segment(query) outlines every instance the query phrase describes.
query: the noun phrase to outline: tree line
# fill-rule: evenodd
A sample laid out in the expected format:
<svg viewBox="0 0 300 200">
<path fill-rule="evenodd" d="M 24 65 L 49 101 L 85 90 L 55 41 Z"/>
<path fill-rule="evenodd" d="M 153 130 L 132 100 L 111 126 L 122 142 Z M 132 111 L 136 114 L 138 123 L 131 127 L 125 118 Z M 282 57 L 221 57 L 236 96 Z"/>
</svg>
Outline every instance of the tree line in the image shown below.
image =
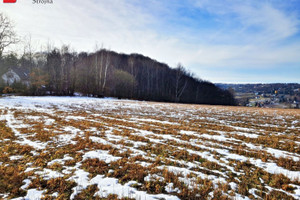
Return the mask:
<svg viewBox="0 0 300 200">
<path fill-rule="evenodd" d="M 136 54 L 126 55 L 103 49 L 97 51 L 92 53 L 80 52 L 82 53 L 71 52 L 67 46 L 64 46 L 60 49 L 54 48 L 48 52 L 26 53 L 19 58 L 14 54 L 3 56 L 0 62 L 2 68 L 2 72 L 10 66 L 16 66 L 30 72 L 29 78 L 30 82 L 29 87 L 24 87 L 23 92 L 29 95 L 48 95 L 71 96 L 77 93 L 87 96 L 99 97 L 110 96 L 120 98 L 125 98 L 143 100 L 173 102 L 209 104 L 235 105 L 234 99 L 230 92 L 220 89 L 210 82 L 201 80 L 188 71 L 179 63 L 176 68 L 171 68 L 167 65 L 156 61 L 142 55 Z"/>
</svg>

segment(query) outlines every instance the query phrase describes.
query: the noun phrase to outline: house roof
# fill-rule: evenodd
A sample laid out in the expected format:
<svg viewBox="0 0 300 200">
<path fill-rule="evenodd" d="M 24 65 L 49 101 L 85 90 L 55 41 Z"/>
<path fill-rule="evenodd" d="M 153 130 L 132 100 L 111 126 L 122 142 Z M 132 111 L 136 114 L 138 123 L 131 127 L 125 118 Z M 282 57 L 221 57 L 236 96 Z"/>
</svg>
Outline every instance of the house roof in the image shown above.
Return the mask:
<svg viewBox="0 0 300 200">
<path fill-rule="evenodd" d="M 30 71 L 27 69 L 23 67 L 10 67 L 10 70 L 13 70 L 21 79 L 22 80 L 29 80 Z"/>
</svg>

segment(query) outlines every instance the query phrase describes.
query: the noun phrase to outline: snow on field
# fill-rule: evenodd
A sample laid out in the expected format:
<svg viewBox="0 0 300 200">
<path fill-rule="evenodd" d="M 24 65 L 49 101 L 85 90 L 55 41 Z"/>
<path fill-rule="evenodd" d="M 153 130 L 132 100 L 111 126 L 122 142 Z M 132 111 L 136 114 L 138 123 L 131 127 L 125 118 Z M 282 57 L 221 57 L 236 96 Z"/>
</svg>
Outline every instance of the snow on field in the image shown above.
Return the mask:
<svg viewBox="0 0 300 200">
<path fill-rule="evenodd" d="M 32 199 L 51 198 L 84 199 L 88 196 L 108 198 L 109 194 L 119 198 L 126 197 L 133 199 L 202 199 L 220 198 L 226 196 L 230 199 L 263 199 L 269 194 L 269 198 L 284 199 L 289 198 L 300 199 L 300 110 L 257 109 L 252 108 L 174 104 L 80 97 L 6 97 L 0 100 L 0 171 L 3 175 L 0 179 L 0 198 Z M 11 170 L 16 172 L 11 176 Z"/>
</svg>

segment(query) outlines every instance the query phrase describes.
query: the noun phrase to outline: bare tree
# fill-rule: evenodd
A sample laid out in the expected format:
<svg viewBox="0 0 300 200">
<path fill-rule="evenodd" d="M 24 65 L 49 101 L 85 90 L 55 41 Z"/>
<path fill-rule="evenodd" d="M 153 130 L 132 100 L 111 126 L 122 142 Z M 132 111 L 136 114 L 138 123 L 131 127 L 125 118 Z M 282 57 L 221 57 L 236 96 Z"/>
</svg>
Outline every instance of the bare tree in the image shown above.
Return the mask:
<svg viewBox="0 0 300 200">
<path fill-rule="evenodd" d="M 135 61 L 133 57 L 131 55 L 128 60 L 129 67 L 130 67 L 131 74 L 135 79 L 134 67 L 134 63 Z M 131 94 L 131 98 L 133 98 L 134 88 L 134 84 L 132 84 Z"/>
<path fill-rule="evenodd" d="M 100 62 L 99 61 L 98 56 L 100 53 L 102 49 L 102 46 L 100 49 L 98 43 L 96 43 L 95 46 L 95 61 L 94 65 L 95 71 L 95 92 L 96 94 L 94 95 L 99 95 L 100 93 L 101 76 L 101 73 L 99 69 L 99 64 L 102 70 L 102 66 Z M 102 54 L 101 57 L 102 59 Z M 101 62 L 101 59 L 100 60 Z"/>
<path fill-rule="evenodd" d="M 8 17 L 7 17 L 2 13 L 0 13 L 0 57 L 1 59 L 4 49 L 13 44 L 15 44 L 19 41 L 16 34 L 14 30 L 14 27 L 12 23 Z"/>
<path fill-rule="evenodd" d="M 103 94 L 106 85 L 107 75 L 107 70 L 110 64 L 110 58 L 108 50 L 106 53 L 105 71 L 104 74 L 104 79 L 102 87 L 102 92 Z"/>
<path fill-rule="evenodd" d="M 27 35 L 29 36 L 24 37 L 24 39 L 22 40 L 24 44 L 23 50 L 22 61 L 22 65 L 23 67 L 27 67 L 31 69 L 33 68 L 35 64 L 34 61 L 34 52 L 36 52 L 37 51 L 33 48 L 31 35 Z"/>
<path fill-rule="evenodd" d="M 183 66 L 179 63 L 176 68 L 175 71 L 176 69 L 175 90 L 175 102 L 179 102 L 181 97 L 183 93 L 186 88 L 187 84 L 186 76 L 186 72 Z"/>
</svg>

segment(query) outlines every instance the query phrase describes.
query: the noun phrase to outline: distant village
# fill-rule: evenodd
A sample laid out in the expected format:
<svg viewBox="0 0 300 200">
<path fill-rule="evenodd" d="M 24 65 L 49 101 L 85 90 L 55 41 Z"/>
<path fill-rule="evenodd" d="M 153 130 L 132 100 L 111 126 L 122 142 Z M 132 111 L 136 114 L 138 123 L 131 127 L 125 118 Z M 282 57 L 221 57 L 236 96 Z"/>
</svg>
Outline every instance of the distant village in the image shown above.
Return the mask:
<svg viewBox="0 0 300 200">
<path fill-rule="evenodd" d="M 277 108 L 292 108 L 299 109 L 300 105 L 299 106 L 300 98 L 300 84 L 294 83 L 283 84 L 281 83 L 274 84 L 215 84 L 223 89 L 227 89 L 231 91 L 235 97 L 237 101 L 238 105 L 243 106 L 254 107 Z"/>
</svg>

